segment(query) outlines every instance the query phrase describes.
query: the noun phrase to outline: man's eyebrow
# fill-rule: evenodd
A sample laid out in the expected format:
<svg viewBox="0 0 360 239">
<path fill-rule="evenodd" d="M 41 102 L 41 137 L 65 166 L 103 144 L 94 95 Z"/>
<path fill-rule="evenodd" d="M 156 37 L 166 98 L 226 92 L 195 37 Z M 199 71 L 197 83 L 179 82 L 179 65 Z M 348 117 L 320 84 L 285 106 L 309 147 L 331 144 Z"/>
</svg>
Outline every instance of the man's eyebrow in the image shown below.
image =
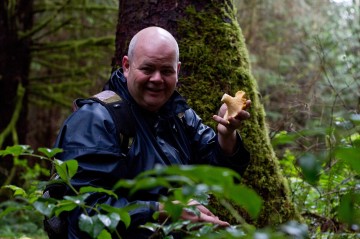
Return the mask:
<svg viewBox="0 0 360 239">
<path fill-rule="evenodd" d="M 153 63 L 152 65 L 151 62 L 144 62 L 140 64 L 139 67 L 153 67 Z"/>
</svg>

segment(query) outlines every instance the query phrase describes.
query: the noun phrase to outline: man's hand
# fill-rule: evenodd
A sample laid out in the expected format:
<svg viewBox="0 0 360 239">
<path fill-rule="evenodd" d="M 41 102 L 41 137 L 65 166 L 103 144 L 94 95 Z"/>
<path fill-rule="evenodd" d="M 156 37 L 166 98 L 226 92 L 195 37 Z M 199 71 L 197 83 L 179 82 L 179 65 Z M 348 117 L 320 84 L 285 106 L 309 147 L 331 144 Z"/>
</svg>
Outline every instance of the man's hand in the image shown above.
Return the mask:
<svg viewBox="0 0 360 239">
<path fill-rule="evenodd" d="M 194 205 L 199 211 L 198 215 L 191 211 L 184 209 L 182 213 L 181 218 L 185 220 L 189 220 L 193 222 L 208 222 L 219 225 L 219 226 L 226 227 L 230 226 L 231 225 L 227 222 L 221 220 L 216 216 L 209 210 L 204 206 L 195 200 L 191 200 L 188 204 L 189 206 Z"/>
<path fill-rule="evenodd" d="M 247 110 L 250 106 L 252 101 L 248 100 L 247 99 L 245 109 L 241 109 L 240 108 L 235 117 L 230 117 L 227 119 L 223 118 L 227 109 L 227 107 L 225 103 L 220 107 L 218 115 L 213 115 L 213 120 L 217 122 L 218 124 L 217 129 L 218 133 L 218 137 L 219 143 L 221 147 L 226 153 L 231 154 L 235 151 L 234 150 L 236 143 L 236 129 L 240 128 L 241 124 L 242 121 L 247 119 L 250 118 L 250 114 Z"/>
<path fill-rule="evenodd" d="M 196 206 L 199 212 L 197 214 L 192 211 L 188 210 L 184 208 L 181 215 L 181 219 L 185 220 L 189 220 L 192 222 L 207 222 L 212 223 L 218 225 L 222 227 L 227 227 L 231 225 L 227 222 L 221 220 L 216 216 L 209 210 L 204 206 L 195 200 L 190 200 L 188 204 L 190 206 Z M 160 214 L 164 214 L 164 205 L 160 203 L 159 207 L 159 211 L 163 213 Z M 179 202 L 175 202 L 173 203 L 177 203 Z"/>
<path fill-rule="evenodd" d="M 213 115 L 213 120 L 214 120 L 219 123 L 217 127 L 219 133 L 225 136 L 227 135 L 231 135 L 235 130 L 241 126 L 241 122 L 246 119 L 250 118 L 250 113 L 246 111 L 250 106 L 252 101 L 248 100 L 247 99 L 245 108 L 242 111 L 240 108 L 235 117 L 229 117 L 228 120 L 227 120 L 223 118 L 227 109 L 227 107 L 225 103 L 220 107 L 218 115 Z"/>
</svg>

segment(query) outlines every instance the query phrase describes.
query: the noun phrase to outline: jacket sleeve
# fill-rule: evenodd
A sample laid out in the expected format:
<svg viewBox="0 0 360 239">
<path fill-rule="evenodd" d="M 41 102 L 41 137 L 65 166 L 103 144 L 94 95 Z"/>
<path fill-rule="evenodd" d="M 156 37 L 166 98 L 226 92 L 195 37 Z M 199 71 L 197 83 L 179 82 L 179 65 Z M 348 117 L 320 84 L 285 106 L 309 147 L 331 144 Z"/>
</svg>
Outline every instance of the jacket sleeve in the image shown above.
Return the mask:
<svg viewBox="0 0 360 239">
<path fill-rule="evenodd" d="M 112 189 L 113 185 L 119 180 L 126 177 L 127 167 L 127 163 L 125 155 L 121 151 L 119 145 L 119 136 L 117 136 L 115 126 L 111 116 L 104 106 L 95 102 L 84 105 L 75 112 L 64 122 L 55 144 L 55 148 L 62 148 L 63 152 L 57 157 L 64 161 L 71 159 L 77 159 L 79 167 L 76 175 L 72 178 L 71 183 L 75 188 L 79 188 L 83 186 L 92 186 Z M 123 207 L 132 204 L 136 204 L 140 206 L 130 212 L 132 224 L 133 227 L 152 220 L 152 215 L 158 208 L 158 202 L 152 201 L 136 201 L 132 202 L 128 201 L 126 195 L 118 195 L 118 199 L 103 194 L 93 193 L 87 200 L 87 204 L 91 206 L 100 203 L 104 203 L 118 207 Z M 82 212 L 78 209 L 74 209 L 68 216 L 69 232 L 69 238 L 83 238 L 78 229 L 78 219 Z"/>
<path fill-rule="evenodd" d="M 214 130 L 208 126 L 202 123 L 201 118 L 196 114 L 194 110 L 188 109 L 185 113 L 185 121 L 187 125 L 189 132 L 191 136 L 192 146 L 194 153 L 191 160 L 193 164 L 210 164 L 216 166 L 226 167 L 232 169 L 242 176 L 250 162 L 250 154 L 245 148 L 242 141 L 241 136 L 237 132 L 237 145 L 236 150 L 234 154 L 230 155 L 225 154 L 221 148 L 218 142 L 218 137 Z"/>
</svg>

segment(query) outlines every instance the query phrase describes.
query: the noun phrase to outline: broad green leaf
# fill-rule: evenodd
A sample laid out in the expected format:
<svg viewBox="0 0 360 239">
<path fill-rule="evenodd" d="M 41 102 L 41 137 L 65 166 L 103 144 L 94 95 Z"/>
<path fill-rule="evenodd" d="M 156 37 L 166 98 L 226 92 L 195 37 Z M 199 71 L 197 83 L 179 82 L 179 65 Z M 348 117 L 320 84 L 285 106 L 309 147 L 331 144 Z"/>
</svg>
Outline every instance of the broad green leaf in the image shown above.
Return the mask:
<svg viewBox="0 0 360 239">
<path fill-rule="evenodd" d="M 78 162 L 75 160 L 70 160 L 63 162 L 59 160 L 55 160 L 56 163 L 55 164 L 56 171 L 60 177 L 62 179 L 67 182 L 75 175 L 78 169 Z"/>
<path fill-rule="evenodd" d="M 208 193 L 210 191 L 210 187 L 208 185 L 204 184 L 200 184 L 196 185 L 186 185 L 182 187 L 181 193 L 185 196 L 200 195 L 204 193 Z M 176 192 L 179 193 L 181 192 Z M 181 196 L 180 194 L 179 196 Z"/>
<path fill-rule="evenodd" d="M 216 227 L 215 225 L 208 223 L 206 224 L 201 226 L 197 231 L 195 230 L 193 231 L 196 232 L 196 235 L 206 235 L 213 232 Z M 196 229 L 196 225 L 195 228 Z"/>
<path fill-rule="evenodd" d="M 121 221 L 123 222 L 126 227 L 128 227 L 130 224 L 131 219 L 129 214 L 129 210 L 131 210 L 131 208 L 128 209 L 124 208 L 119 208 L 113 207 L 109 205 L 105 204 L 100 204 L 102 205 L 99 205 L 101 209 L 111 214 L 112 222 L 117 224 L 116 220 Z M 108 228 L 114 229 L 114 224 L 113 224 Z M 115 214 L 119 216 L 119 218 L 114 215 L 112 214 Z M 132 207 L 135 208 L 137 207 Z"/>
<path fill-rule="evenodd" d="M 29 145 L 15 145 L 13 146 L 7 146 L 5 150 L 0 150 L 0 155 L 2 156 L 11 155 L 15 157 L 17 157 L 24 153 L 33 153 L 33 151 Z"/>
<path fill-rule="evenodd" d="M 103 229 L 98 236 L 97 239 L 112 239 L 112 236 L 111 235 L 107 230 Z"/>
<path fill-rule="evenodd" d="M 79 224 L 79 228 L 83 231 L 87 232 L 88 234 L 92 236 L 92 238 L 97 238 L 98 236 L 105 227 L 105 226 L 99 217 L 101 217 L 104 215 L 98 214 L 90 217 L 84 214 L 82 214 L 80 215 Z"/>
<path fill-rule="evenodd" d="M 153 232 L 154 232 L 159 228 L 159 224 L 157 223 L 152 223 L 148 222 L 144 225 L 139 226 L 142 228 L 145 228 Z"/>
<path fill-rule="evenodd" d="M 108 190 L 103 188 L 100 188 L 91 186 L 87 186 L 85 187 L 81 187 L 79 191 L 82 194 L 86 193 L 95 192 L 105 193 L 114 197 L 117 199 L 118 197 L 112 190 Z"/>
<path fill-rule="evenodd" d="M 160 177 L 157 178 L 151 177 L 147 178 L 144 178 L 137 180 L 135 185 L 130 190 L 130 194 L 132 194 L 140 190 L 145 190 L 154 188 L 160 186 L 167 188 L 170 188 L 171 186 L 165 179 Z"/>
<path fill-rule="evenodd" d="M 256 219 L 258 217 L 262 207 L 263 201 L 262 199 L 254 190 L 247 187 L 243 185 L 237 185 L 237 186 L 229 188 L 228 187 L 228 191 L 223 192 L 227 195 L 224 196 L 229 199 L 246 210 L 252 218 Z"/>
<path fill-rule="evenodd" d="M 48 217 L 50 217 L 51 216 L 53 211 L 56 205 L 48 202 L 38 201 L 37 201 L 33 203 L 34 208 L 42 214 Z"/>
<path fill-rule="evenodd" d="M 135 180 L 126 180 L 122 179 L 120 180 L 114 185 L 113 189 L 115 190 L 121 188 L 130 188 L 135 187 L 133 186 L 137 183 L 136 182 Z"/>
<path fill-rule="evenodd" d="M 48 158 L 52 158 L 57 154 L 61 152 L 63 152 L 63 150 L 59 148 L 54 148 L 52 149 L 46 148 L 40 147 L 42 148 L 38 148 L 38 151 L 42 153 Z"/>
<path fill-rule="evenodd" d="M 85 204 L 85 200 L 91 195 L 88 193 L 84 194 L 83 194 L 75 196 L 64 196 L 64 199 L 71 201 L 77 204 L 78 205 L 80 205 Z"/>
<path fill-rule="evenodd" d="M 234 171 L 228 168 L 216 167 L 209 165 L 200 165 L 196 166 L 188 165 L 184 165 L 182 166 L 174 166 L 168 167 L 164 170 L 167 174 L 172 175 L 181 175 L 190 179 L 195 182 L 201 182 L 210 185 L 216 184 L 221 185 L 226 185 L 233 184 L 233 179 L 240 179 L 240 175 Z"/>
<path fill-rule="evenodd" d="M 175 221 L 177 221 L 180 217 L 182 213 L 184 206 L 180 204 L 175 204 L 172 202 L 166 202 L 164 206 L 165 211 L 166 211 L 170 214 L 172 219 Z"/>
<path fill-rule="evenodd" d="M 209 165 L 196 165 L 198 166 L 190 165 L 177 165 L 173 166 L 166 167 L 160 166 L 156 166 L 155 169 L 147 171 L 141 174 L 134 179 L 144 178 L 146 179 L 152 176 L 158 178 L 163 175 L 167 179 L 169 178 L 170 180 L 179 179 L 178 183 L 196 184 L 200 182 L 205 184 L 212 185 L 222 185 L 224 186 L 233 184 L 234 179 L 240 179 L 240 175 L 234 171 L 228 168 L 216 167 Z"/>
<path fill-rule="evenodd" d="M 54 214 L 57 216 L 59 216 L 62 212 L 66 212 L 70 211 L 74 209 L 79 205 L 73 202 L 74 201 L 65 200 L 61 200 L 56 206 L 53 210 L 54 210 Z"/>
<path fill-rule="evenodd" d="M 168 234 L 173 231 L 176 230 L 180 230 L 185 227 L 186 227 L 191 224 L 194 224 L 191 221 L 187 220 L 178 220 L 171 224 L 167 227 L 164 228 L 164 231 Z M 197 224 L 198 226 L 198 223 L 194 223 Z"/>
<path fill-rule="evenodd" d="M 17 186 L 13 185 L 6 185 L 1 188 L 6 188 L 10 189 L 14 192 L 13 195 L 15 196 L 19 196 L 25 198 L 27 198 L 27 194 L 24 189 L 21 188 Z"/>
<path fill-rule="evenodd" d="M 341 197 L 340 206 L 339 204 L 338 211 L 338 216 L 339 220 L 348 224 L 349 225 L 356 224 L 360 222 L 360 194 L 356 193 L 350 192 Z"/>
<path fill-rule="evenodd" d="M 61 212 L 68 211 L 70 211 L 79 206 L 81 206 L 85 205 L 85 202 L 86 198 L 91 194 L 82 194 L 84 195 L 72 196 L 64 196 L 64 200 L 59 200 L 58 203 L 54 209 L 54 212 L 56 216 L 59 216 Z"/>
<path fill-rule="evenodd" d="M 193 185 L 194 183 L 194 181 L 190 179 L 190 178 L 186 176 L 176 175 L 169 175 L 164 177 L 166 181 L 170 182 L 174 182 L 178 184 L 186 184 Z"/>
<path fill-rule="evenodd" d="M 273 146 L 274 147 L 281 145 L 287 144 L 291 144 L 294 143 L 295 140 L 301 136 L 298 134 L 289 134 L 285 131 L 281 131 L 272 138 L 271 143 Z"/>
<path fill-rule="evenodd" d="M 94 238 L 96 236 L 93 233 L 94 227 L 94 223 L 92 218 L 91 217 L 84 214 L 81 214 L 79 220 L 79 226 L 80 230 L 86 232 Z"/>
<path fill-rule="evenodd" d="M 321 169 L 321 164 L 313 154 L 306 154 L 301 157 L 300 158 L 298 162 L 300 167 L 301 167 L 303 175 L 306 181 L 312 185 L 314 185 L 318 183 L 320 176 Z"/>
<path fill-rule="evenodd" d="M 111 224 L 111 220 L 108 216 L 103 214 L 99 214 L 98 217 L 98 218 L 102 223 L 105 227 L 109 227 Z"/>
<path fill-rule="evenodd" d="M 359 175 L 360 173 L 360 148 L 350 147 L 348 148 L 340 148 L 336 149 L 336 156 L 341 159 L 342 159 L 347 163 L 349 164 L 351 168 L 357 172 Z"/>
<path fill-rule="evenodd" d="M 108 227 L 110 231 L 112 231 L 116 230 L 116 228 L 121 219 L 119 214 L 117 213 L 112 212 L 112 214 L 111 212 L 108 216 L 111 221 L 110 225 L 106 226 Z"/>
</svg>

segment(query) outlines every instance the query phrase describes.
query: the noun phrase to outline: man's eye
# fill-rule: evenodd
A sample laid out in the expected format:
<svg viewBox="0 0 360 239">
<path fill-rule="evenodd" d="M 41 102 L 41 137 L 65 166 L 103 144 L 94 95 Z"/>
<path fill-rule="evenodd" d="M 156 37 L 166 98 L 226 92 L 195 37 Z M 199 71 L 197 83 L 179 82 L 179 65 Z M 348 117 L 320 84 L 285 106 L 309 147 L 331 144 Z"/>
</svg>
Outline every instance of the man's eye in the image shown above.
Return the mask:
<svg viewBox="0 0 360 239">
<path fill-rule="evenodd" d="M 141 71 L 146 74 L 148 74 L 152 72 L 152 68 L 146 67 L 145 68 L 141 68 Z"/>
<path fill-rule="evenodd" d="M 162 73 L 164 75 L 168 75 L 166 76 L 171 75 L 175 72 L 171 69 L 172 70 L 169 69 L 167 70 L 163 70 Z"/>
</svg>

